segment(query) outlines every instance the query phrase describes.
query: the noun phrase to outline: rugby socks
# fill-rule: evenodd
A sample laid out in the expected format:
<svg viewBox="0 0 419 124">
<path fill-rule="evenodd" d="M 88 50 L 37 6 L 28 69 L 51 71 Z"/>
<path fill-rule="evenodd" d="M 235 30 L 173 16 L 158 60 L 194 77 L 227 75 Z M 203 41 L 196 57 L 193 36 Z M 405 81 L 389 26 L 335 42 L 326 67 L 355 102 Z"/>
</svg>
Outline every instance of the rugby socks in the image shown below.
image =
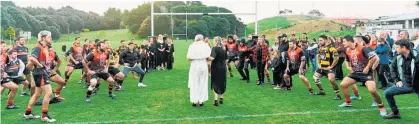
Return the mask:
<svg viewBox="0 0 419 124">
<path fill-rule="evenodd" d="M 25 114 L 26 115 L 30 115 L 32 112 L 32 108 L 31 107 L 27 107 Z"/>
<path fill-rule="evenodd" d="M 115 80 L 118 85 L 121 86 L 122 86 L 123 81 L 119 79 L 117 79 Z"/>
<path fill-rule="evenodd" d="M 268 73 L 264 74 L 266 75 L 268 81 L 270 81 L 270 74 Z"/>
<path fill-rule="evenodd" d="M 12 100 L 8 100 L 7 102 L 7 106 L 13 105 L 14 101 Z"/>
<path fill-rule="evenodd" d="M 113 86 L 114 85 L 109 85 L 108 88 L 108 93 L 111 94 L 112 94 Z"/>
<path fill-rule="evenodd" d="M 66 74 L 65 75 L 65 82 L 68 82 L 70 76 Z"/>
<path fill-rule="evenodd" d="M 307 90 L 311 93 L 313 93 L 313 89 L 311 88 L 310 88 Z"/>
<path fill-rule="evenodd" d="M 345 97 L 345 103 L 346 103 L 350 104 L 351 102 L 350 98 L 349 97 Z"/>
<path fill-rule="evenodd" d="M 323 90 L 321 83 L 316 83 L 316 84 L 320 91 L 324 91 Z"/>
<path fill-rule="evenodd" d="M 357 98 L 358 97 L 360 96 L 358 90 L 353 89 L 354 94 Z"/>
<path fill-rule="evenodd" d="M 93 88 L 91 88 L 89 87 L 87 91 L 86 96 L 87 98 L 91 98 L 90 97 L 92 93 Z"/>
<path fill-rule="evenodd" d="M 338 95 L 339 95 L 339 91 L 340 93 L 339 89 L 335 89 L 335 94 Z"/>
<path fill-rule="evenodd" d="M 42 108 L 42 118 L 44 118 L 48 116 L 48 108 Z"/>
</svg>

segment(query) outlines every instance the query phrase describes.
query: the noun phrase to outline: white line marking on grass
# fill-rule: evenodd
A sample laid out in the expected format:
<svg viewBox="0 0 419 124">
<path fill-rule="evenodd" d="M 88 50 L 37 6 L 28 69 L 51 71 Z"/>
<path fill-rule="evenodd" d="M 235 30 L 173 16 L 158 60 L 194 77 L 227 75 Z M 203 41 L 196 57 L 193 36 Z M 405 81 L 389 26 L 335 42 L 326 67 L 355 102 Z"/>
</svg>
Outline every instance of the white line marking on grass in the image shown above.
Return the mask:
<svg viewBox="0 0 419 124">
<path fill-rule="evenodd" d="M 340 113 L 350 113 L 368 111 L 379 111 L 377 110 L 379 109 L 376 108 L 372 109 L 349 109 L 345 110 L 327 111 L 316 111 L 296 112 L 287 112 L 283 113 L 267 114 L 263 114 L 243 115 L 225 115 L 221 116 L 203 117 L 195 117 L 175 118 L 171 118 L 151 119 L 140 119 L 126 120 L 108 121 L 104 121 L 84 122 L 77 122 L 65 123 L 68 124 L 96 124 L 101 123 L 99 124 L 108 123 L 119 123 L 138 122 L 150 122 L 169 121 L 174 121 L 193 120 L 200 120 L 217 119 L 236 118 L 240 118 L 259 117 L 273 116 L 290 115 L 302 115 L 317 114 L 321 114 Z M 408 110 L 419 109 L 419 107 L 406 107 L 404 108 L 400 108 L 398 109 L 404 110 Z M 378 112 L 377 115 L 378 117 Z"/>
</svg>

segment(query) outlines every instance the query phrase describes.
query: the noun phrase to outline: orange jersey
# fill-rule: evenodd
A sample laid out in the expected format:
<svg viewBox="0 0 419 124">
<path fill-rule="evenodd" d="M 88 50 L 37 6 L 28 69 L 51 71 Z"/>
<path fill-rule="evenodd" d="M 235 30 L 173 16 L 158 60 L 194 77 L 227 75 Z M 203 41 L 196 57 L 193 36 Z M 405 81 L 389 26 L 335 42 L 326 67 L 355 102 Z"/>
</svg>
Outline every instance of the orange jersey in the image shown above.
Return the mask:
<svg viewBox="0 0 419 124">
<path fill-rule="evenodd" d="M 86 56 L 86 61 L 89 62 L 90 62 L 89 67 L 90 70 L 99 71 L 103 71 L 101 70 L 105 69 L 105 64 L 107 60 L 111 58 L 111 57 L 108 52 L 98 52 L 97 50 L 93 50 L 90 54 Z"/>
<path fill-rule="evenodd" d="M 83 47 L 74 45 L 70 48 L 70 52 L 75 60 L 77 61 L 81 61 L 83 58 L 83 54 L 84 52 Z"/>
<path fill-rule="evenodd" d="M 295 67 L 299 67 L 301 62 L 304 61 L 305 61 L 306 58 L 305 57 L 302 49 L 298 47 L 294 50 L 290 49 L 287 51 L 287 60 L 291 61 L 290 62 L 290 66 Z"/>
<path fill-rule="evenodd" d="M 225 45 L 225 46 L 227 50 L 227 55 L 230 56 L 236 56 L 238 51 L 238 48 L 236 43 L 230 43 L 226 42 Z"/>
<path fill-rule="evenodd" d="M 371 48 L 367 47 L 366 47 L 359 45 L 354 48 L 355 49 L 347 48 L 346 54 L 347 58 L 347 61 L 350 62 L 351 66 L 353 70 L 353 71 L 358 72 L 362 72 L 363 70 L 367 65 L 369 61 L 372 57 L 376 56 L 376 54 Z"/>
<path fill-rule="evenodd" d="M 36 74 L 40 74 L 49 73 L 51 69 L 50 68 L 52 63 L 51 59 L 52 60 L 50 55 L 50 51 L 48 46 L 43 46 L 39 43 L 37 43 L 33 49 L 31 55 L 31 56 L 36 58 L 39 62 L 40 63 L 46 68 L 42 69 L 35 69 L 34 72 Z"/>
</svg>

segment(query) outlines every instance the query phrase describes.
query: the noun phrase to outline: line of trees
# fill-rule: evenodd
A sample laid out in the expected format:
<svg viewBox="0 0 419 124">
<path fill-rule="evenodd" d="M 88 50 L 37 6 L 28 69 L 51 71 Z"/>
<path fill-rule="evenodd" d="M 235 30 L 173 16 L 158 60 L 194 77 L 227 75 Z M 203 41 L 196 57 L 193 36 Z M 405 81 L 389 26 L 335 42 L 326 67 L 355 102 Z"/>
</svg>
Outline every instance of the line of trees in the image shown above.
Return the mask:
<svg viewBox="0 0 419 124">
<path fill-rule="evenodd" d="M 59 9 L 54 9 L 50 7 L 46 8 L 32 7 L 18 7 L 14 2 L 8 1 L 1 1 L 1 29 L 3 38 L 14 39 L 16 35 L 9 35 L 14 32 L 17 33 L 20 31 L 30 31 L 35 38 L 39 31 L 48 30 L 52 32 L 54 41 L 60 38 L 61 34 L 68 34 L 72 33 L 76 34 L 82 31 L 91 31 L 115 29 L 127 28 L 131 32 L 141 37 L 146 37 L 151 35 L 150 27 L 151 23 L 150 10 L 151 12 L 151 3 L 144 3 L 131 10 L 122 10 L 115 8 L 108 8 L 108 10 L 103 13 L 103 16 L 93 12 L 86 12 L 72 8 L 71 6 L 66 6 Z M 210 37 L 219 35 L 223 36 L 234 33 L 239 34 L 243 34 L 245 26 L 233 15 L 221 15 L 219 16 L 188 16 L 188 33 L 190 38 L 199 33 Z M 154 3 L 154 9 L 156 13 L 161 12 L 201 12 L 205 13 L 216 12 L 232 12 L 225 8 L 204 5 L 198 1 L 189 1 L 185 2 L 179 1 L 168 2 L 158 1 Z M 155 16 L 154 20 L 155 24 L 155 34 L 171 34 L 171 27 L 173 23 L 175 34 L 185 34 L 186 26 L 185 16 L 173 16 L 173 22 L 170 21 L 170 16 Z"/>
<path fill-rule="evenodd" d="M 206 15 L 202 16 L 188 16 L 188 24 L 187 28 L 188 38 L 193 38 L 197 33 L 202 34 L 205 36 L 213 37 L 214 36 L 224 36 L 230 34 L 243 34 L 245 26 L 235 15 L 227 15 L 213 16 Z M 145 3 L 129 11 L 125 10 L 122 15 L 122 24 L 128 28 L 131 32 L 136 34 L 142 37 L 150 36 L 151 34 L 150 28 L 151 24 L 151 19 L 150 15 L 151 9 L 151 3 Z M 232 12 L 225 8 L 212 6 L 208 6 L 204 5 L 199 1 L 186 1 L 188 2 L 177 1 L 167 2 L 159 1 L 154 3 L 154 9 L 155 13 L 165 12 L 180 13 L 185 13 L 187 12 L 192 13 L 203 12 L 201 13 Z M 171 23 L 171 16 L 154 16 L 154 24 L 155 34 L 166 34 L 171 35 L 171 27 L 173 23 L 173 34 L 185 34 L 186 28 L 186 16 L 172 16 L 173 20 Z"/>
<path fill-rule="evenodd" d="M 52 32 L 53 39 L 56 40 L 60 38 L 61 34 L 78 33 L 82 31 L 83 28 L 91 30 L 90 31 L 100 30 L 115 29 L 120 27 L 116 26 L 109 22 L 109 18 L 104 18 L 108 16 L 100 16 L 99 14 L 92 12 L 86 12 L 79 10 L 73 8 L 69 6 L 63 7 L 59 9 L 48 8 L 30 7 L 19 7 L 14 3 L 10 1 L 1 1 L 1 30 L 7 32 L 10 28 L 14 29 L 17 33 L 20 31 L 30 31 L 32 35 L 36 37 L 39 31 L 48 30 Z M 4 35 L 7 33 L 2 33 L 2 38 L 11 38 L 11 35 Z"/>
</svg>

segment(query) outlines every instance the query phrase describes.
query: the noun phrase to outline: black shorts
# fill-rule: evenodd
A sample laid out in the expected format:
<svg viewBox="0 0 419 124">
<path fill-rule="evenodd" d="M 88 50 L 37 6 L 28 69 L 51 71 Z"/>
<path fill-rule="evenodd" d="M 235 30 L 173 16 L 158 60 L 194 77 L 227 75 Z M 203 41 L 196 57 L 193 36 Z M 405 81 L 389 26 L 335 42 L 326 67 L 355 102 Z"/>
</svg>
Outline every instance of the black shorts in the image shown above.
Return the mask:
<svg viewBox="0 0 419 124">
<path fill-rule="evenodd" d="M 83 69 L 83 65 L 82 62 L 79 62 L 79 64 L 75 64 L 74 62 L 70 61 L 68 65 L 69 66 L 73 67 L 75 69 Z"/>
<path fill-rule="evenodd" d="M 289 72 L 286 72 L 287 75 L 292 76 L 296 74 L 300 74 L 299 71 L 299 69 L 290 69 Z M 301 75 L 305 75 L 305 71 L 304 70 L 301 74 Z"/>
<path fill-rule="evenodd" d="M 348 77 L 356 81 L 357 82 L 363 82 L 370 81 L 374 81 L 373 77 L 373 73 L 371 70 L 368 74 L 364 74 L 361 72 L 352 73 L 347 76 Z"/>
<path fill-rule="evenodd" d="M 108 72 L 113 76 L 114 76 L 119 73 L 120 73 L 120 70 L 117 68 L 109 67 Z"/>
<path fill-rule="evenodd" d="M 39 74 L 37 75 L 33 75 L 34 80 L 35 84 L 36 87 L 40 87 L 42 86 L 49 85 L 50 83 L 49 77 L 50 77 L 49 75 L 45 74 Z"/>
<path fill-rule="evenodd" d="M 16 83 L 17 84 L 21 84 L 27 80 L 22 77 L 18 77 L 16 78 L 10 78 L 12 82 Z"/>
<path fill-rule="evenodd" d="M 233 62 L 237 60 L 238 59 L 234 56 L 228 56 L 228 62 L 227 63 Z"/>
<path fill-rule="evenodd" d="M 25 67 L 24 71 L 23 72 L 24 76 L 25 75 L 31 74 L 31 73 L 28 67 Z M 26 65 L 26 64 L 25 63 L 25 65 Z"/>
<path fill-rule="evenodd" d="M 109 75 L 111 74 L 107 73 L 99 72 L 101 73 L 96 73 L 91 76 L 91 79 L 96 79 L 100 78 L 104 80 L 106 80 L 111 76 Z"/>
<path fill-rule="evenodd" d="M 1 84 L 7 83 L 13 81 L 9 78 L 4 78 L 1 80 Z"/>
<path fill-rule="evenodd" d="M 335 69 L 328 70 L 318 69 L 317 68 L 316 73 L 322 74 L 320 75 L 323 76 L 328 76 L 329 73 L 331 73 L 335 74 Z"/>
</svg>

